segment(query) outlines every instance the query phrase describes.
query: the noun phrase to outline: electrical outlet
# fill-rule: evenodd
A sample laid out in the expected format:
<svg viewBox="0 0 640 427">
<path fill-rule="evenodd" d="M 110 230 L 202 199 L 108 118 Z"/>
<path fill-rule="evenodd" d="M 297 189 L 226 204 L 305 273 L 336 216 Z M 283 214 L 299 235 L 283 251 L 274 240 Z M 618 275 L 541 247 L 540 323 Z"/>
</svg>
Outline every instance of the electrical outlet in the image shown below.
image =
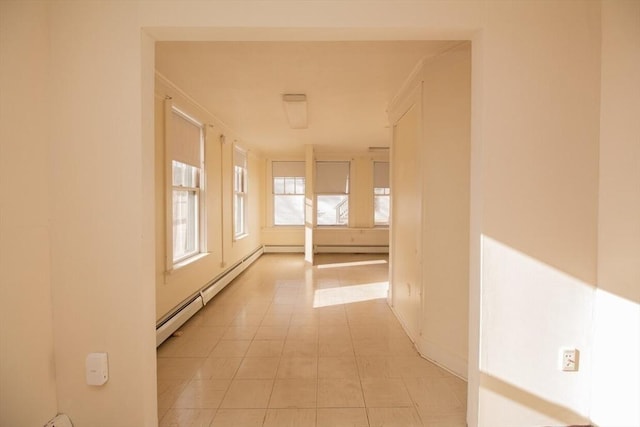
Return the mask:
<svg viewBox="0 0 640 427">
<path fill-rule="evenodd" d="M 579 350 L 575 349 L 563 349 L 561 357 L 561 367 L 562 371 L 571 372 L 578 371 L 579 365 Z"/>
</svg>

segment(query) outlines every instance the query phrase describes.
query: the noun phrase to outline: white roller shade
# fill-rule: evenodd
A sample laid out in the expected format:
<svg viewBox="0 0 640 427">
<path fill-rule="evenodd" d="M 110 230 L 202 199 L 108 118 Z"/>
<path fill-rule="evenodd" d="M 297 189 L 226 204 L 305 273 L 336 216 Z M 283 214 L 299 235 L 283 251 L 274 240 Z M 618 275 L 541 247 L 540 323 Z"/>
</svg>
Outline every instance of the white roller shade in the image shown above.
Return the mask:
<svg viewBox="0 0 640 427">
<path fill-rule="evenodd" d="M 349 174 L 350 162 L 346 161 L 320 161 L 316 163 L 316 193 L 321 194 L 349 194 Z"/>
<path fill-rule="evenodd" d="M 273 177 L 305 177 L 305 162 L 301 161 L 272 161 L 272 173 Z"/>
<path fill-rule="evenodd" d="M 374 162 L 374 188 L 390 188 L 389 181 L 389 162 Z"/>
<path fill-rule="evenodd" d="M 177 111 L 172 109 L 171 119 L 170 134 L 171 155 L 173 160 L 200 168 L 201 166 L 201 149 L 202 127 L 187 118 Z"/>
<path fill-rule="evenodd" d="M 234 166 L 240 166 L 238 167 L 246 168 L 247 156 L 245 151 L 238 147 L 235 147 L 234 152 L 233 158 Z"/>
</svg>

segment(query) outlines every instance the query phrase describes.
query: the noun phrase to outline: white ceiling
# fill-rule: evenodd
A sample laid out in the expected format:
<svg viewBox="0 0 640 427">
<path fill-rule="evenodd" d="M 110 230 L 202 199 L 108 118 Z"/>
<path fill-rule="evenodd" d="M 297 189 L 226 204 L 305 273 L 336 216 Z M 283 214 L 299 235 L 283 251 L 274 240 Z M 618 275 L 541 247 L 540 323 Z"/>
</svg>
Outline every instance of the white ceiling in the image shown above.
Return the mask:
<svg viewBox="0 0 640 427">
<path fill-rule="evenodd" d="M 386 111 L 388 104 L 420 59 L 437 55 L 457 42 L 447 41 L 350 41 L 346 42 L 157 42 L 156 47 L 156 69 L 234 131 L 246 146 L 267 153 L 301 153 L 305 144 L 313 144 L 318 152 L 364 152 L 371 146 L 389 146 L 391 134 Z M 308 111 L 308 129 L 289 129 L 281 97 L 286 93 L 303 93 L 307 95 Z"/>
</svg>

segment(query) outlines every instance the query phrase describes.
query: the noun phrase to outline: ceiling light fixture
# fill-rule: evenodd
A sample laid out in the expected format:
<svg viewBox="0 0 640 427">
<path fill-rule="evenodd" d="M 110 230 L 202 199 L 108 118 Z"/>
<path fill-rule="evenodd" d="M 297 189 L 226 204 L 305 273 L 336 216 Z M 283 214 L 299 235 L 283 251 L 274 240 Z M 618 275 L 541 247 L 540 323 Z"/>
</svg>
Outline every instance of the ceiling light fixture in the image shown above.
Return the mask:
<svg viewBox="0 0 640 427">
<path fill-rule="evenodd" d="M 369 152 L 380 152 L 389 151 L 390 147 L 384 146 L 369 146 L 368 148 Z"/>
<path fill-rule="evenodd" d="M 289 125 L 293 129 L 305 129 L 308 127 L 307 118 L 307 100 L 305 94 L 283 94 L 283 102 Z"/>
</svg>

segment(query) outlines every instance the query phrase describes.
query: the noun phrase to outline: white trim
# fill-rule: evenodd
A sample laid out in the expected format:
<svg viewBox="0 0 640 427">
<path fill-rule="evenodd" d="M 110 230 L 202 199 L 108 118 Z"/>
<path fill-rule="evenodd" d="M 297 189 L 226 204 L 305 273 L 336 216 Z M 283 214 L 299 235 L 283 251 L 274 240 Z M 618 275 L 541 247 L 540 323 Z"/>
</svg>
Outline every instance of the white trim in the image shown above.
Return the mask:
<svg viewBox="0 0 640 427">
<path fill-rule="evenodd" d="M 399 321 L 404 331 L 413 344 L 414 347 L 420 356 L 441 368 L 467 382 L 467 373 L 468 361 L 445 349 L 433 346 L 423 337 L 419 336 L 417 340 L 413 335 L 398 312 L 390 305 L 391 310 Z M 446 362 L 447 366 L 443 365 L 442 361 Z"/>
<path fill-rule="evenodd" d="M 172 270 L 168 272 L 169 274 L 203 258 L 204 258 L 210 254 L 205 252 L 204 252 L 200 252 L 189 256 L 183 259 L 176 262 L 173 266 Z"/>
<path fill-rule="evenodd" d="M 431 342 L 423 336 L 418 339 L 416 347 L 421 356 L 427 359 L 433 363 L 453 374 L 466 381 L 468 378 L 468 362 L 466 358 L 462 357 L 447 349 Z"/>
<path fill-rule="evenodd" d="M 389 246 L 383 245 L 377 246 L 373 246 L 362 245 L 358 246 L 342 245 L 317 245 L 313 248 L 315 253 L 389 253 Z"/>
<path fill-rule="evenodd" d="M 265 245 L 264 249 L 264 253 L 304 253 L 304 245 Z"/>
<path fill-rule="evenodd" d="M 171 318 L 156 329 L 156 347 L 160 346 L 168 338 L 185 323 L 197 312 L 205 305 L 200 295 L 197 298 L 175 313 Z"/>
</svg>

